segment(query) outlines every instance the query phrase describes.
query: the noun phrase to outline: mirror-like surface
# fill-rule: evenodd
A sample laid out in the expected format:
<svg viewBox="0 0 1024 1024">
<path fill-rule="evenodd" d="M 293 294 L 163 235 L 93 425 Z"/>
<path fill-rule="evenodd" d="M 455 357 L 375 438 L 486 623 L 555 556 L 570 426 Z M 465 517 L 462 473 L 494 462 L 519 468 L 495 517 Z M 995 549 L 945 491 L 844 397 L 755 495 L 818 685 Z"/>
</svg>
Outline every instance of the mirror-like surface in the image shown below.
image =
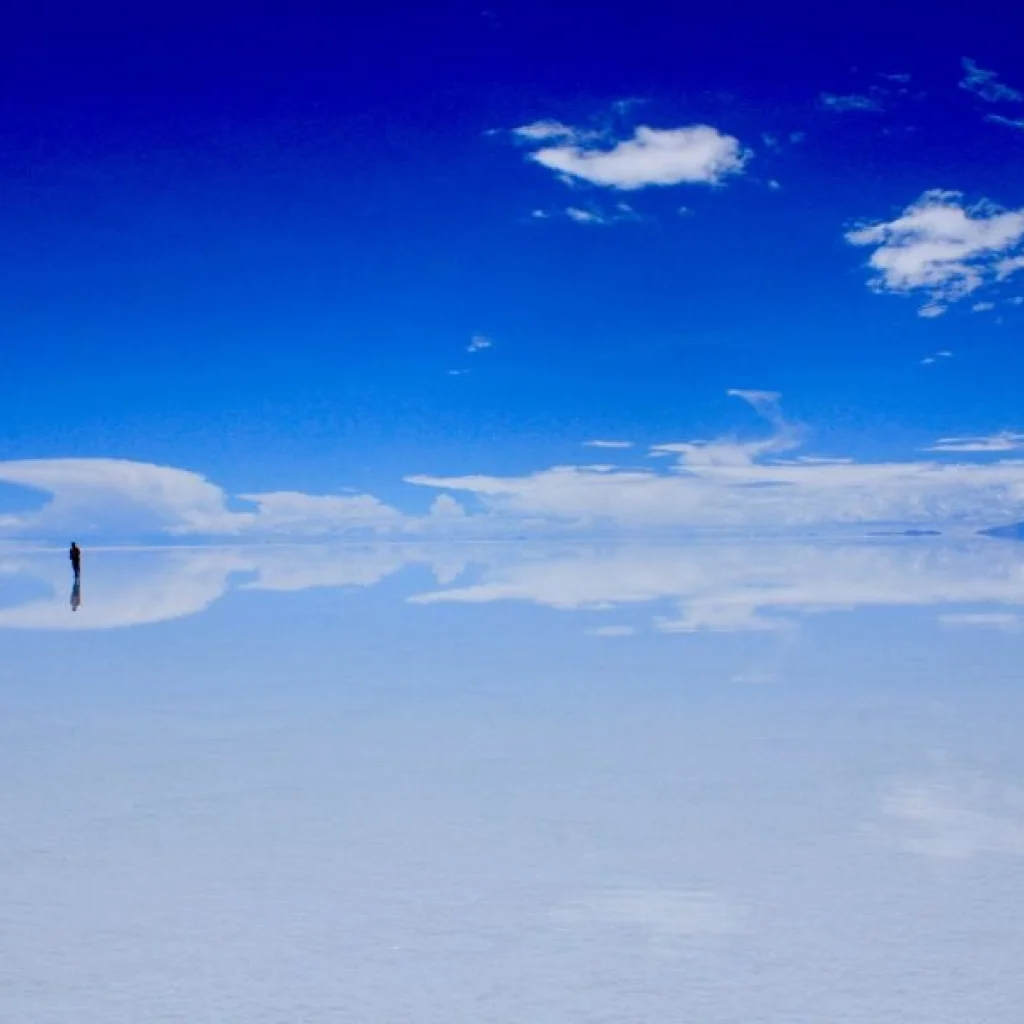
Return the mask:
<svg viewBox="0 0 1024 1024">
<path fill-rule="evenodd" d="M 832 543 L 782 540 L 631 546 L 500 544 L 87 550 L 77 593 L 63 551 L 11 545 L 0 550 L 0 866 L 0 1018 L 56 1024 L 120 1024 L 144 1021 L 483 1022 L 650 1021 L 1016 1023 L 1024 997 L 1024 752 L 1021 745 L 1024 546 L 990 539 L 883 538 Z"/>
</svg>

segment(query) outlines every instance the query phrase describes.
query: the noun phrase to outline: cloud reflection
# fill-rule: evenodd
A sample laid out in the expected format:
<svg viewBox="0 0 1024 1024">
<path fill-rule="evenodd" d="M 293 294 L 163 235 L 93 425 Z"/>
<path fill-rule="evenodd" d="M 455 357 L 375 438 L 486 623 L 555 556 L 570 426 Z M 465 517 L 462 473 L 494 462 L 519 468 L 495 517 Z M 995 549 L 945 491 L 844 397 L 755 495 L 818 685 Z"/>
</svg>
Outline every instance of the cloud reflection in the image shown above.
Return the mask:
<svg viewBox="0 0 1024 1024">
<path fill-rule="evenodd" d="M 983 540 L 957 545 L 939 541 L 902 539 L 883 542 L 711 542 L 682 545 L 616 545 L 600 547 L 523 544 L 351 544 L 90 550 L 89 601 L 82 603 L 80 590 L 71 595 L 76 614 L 69 614 L 64 552 L 13 545 L 0 549 L 0 628 L 99 629 L 161 622 L 199 613 L 234 589 L 292 592 L 315 588 L 371 587 L 414 564 L 430 569 L 437 586 L 407 598 L 414 604 L 524 602 L 561 610 L 612 610 L 649 604 L 653 626 L 666 633 L 789 629 L 805 615 L 868 606 L 936 606 L 946 624 L 1013 619 L 986 606 L 1024 606 L 1024 560 L 1017 546 Z M 628 635 L 632 628 L 618 623 L 592 630 L 602 635 Z M 26 583 L 31 597 L 17 600 Z"/>
</svg>

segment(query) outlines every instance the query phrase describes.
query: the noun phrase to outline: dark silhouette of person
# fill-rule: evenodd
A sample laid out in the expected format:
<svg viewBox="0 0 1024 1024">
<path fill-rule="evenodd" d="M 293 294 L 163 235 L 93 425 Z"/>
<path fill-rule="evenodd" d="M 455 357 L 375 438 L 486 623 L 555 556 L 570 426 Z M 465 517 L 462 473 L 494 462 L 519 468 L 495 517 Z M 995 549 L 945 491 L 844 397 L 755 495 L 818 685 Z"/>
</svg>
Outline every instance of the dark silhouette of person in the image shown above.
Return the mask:
<svg viewBox="0 0 1024 1024">
<path fill-rule="evenodd" d="M 72 612 L 77 611 L 81 604 L 81 586 L 80 577 L 76 574 L 74 581 L 70 601 Z"/>
<path fill-rule="evenodd" d="M 70 548 L 69 555 L 75 578 L 78 579 L 81 574 L 81 550 L 75 542 L 72 542 Z"/>
</svg>

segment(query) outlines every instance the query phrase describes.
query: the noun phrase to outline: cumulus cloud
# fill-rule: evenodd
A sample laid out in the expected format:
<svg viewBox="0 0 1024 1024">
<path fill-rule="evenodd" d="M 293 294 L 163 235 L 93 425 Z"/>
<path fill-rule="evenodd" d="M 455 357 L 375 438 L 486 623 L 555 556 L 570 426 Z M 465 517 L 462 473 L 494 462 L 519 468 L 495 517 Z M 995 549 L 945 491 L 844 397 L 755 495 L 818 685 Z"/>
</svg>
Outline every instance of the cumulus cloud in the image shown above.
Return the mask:
<svg viewBox="0 0 1024 1024">
<path fill-rule="evenodd" d="M 924 450 L 951 452 L 1005 452 L 1024 448 L 1024 434 L 1010 431 L 1002 431 L 995 434 L 986 436 L 941 438 L 932 446 Z"/>
<path fill-rule="evenodd" d="M 1 462 L 0 481 L 25 487 L 50 496 L 42 511 L 19 517 L 8 517 L 8 529 L 14 533 L 23 525 L 44 532 L 52 528 L 75 531 L 84 535 L 102 526 L 114 529 L 143 530 L 173 534 L 219 533 L 234 514 L 228 512 L 223 491 L 200 475 L 186 470 L 118 459 L 51 459 Z"/>
<path fill-rule="evenodd" d="M 875 273 L 871 286 L 877 291 L 923 295 L 925 302 L 920 311 L 925 316 L 939 315 L 953 302 L 974 292 L 988 282 L 1002 279 L 1024 266 L 1017 252 L 1024 240 L 1024 209 L 1005 211 L 987 201 L 966 206 L 960 193 L 931 189 L 892 221 L 871 224 L 849 231 L 845 237 L 853 245 L 875 247 L 868 264 Z"/>
<path fill-rule="evenodd" d="M 996 439 L 944 438 L 935 446 L 942 459 L 866 463 L 795 452 L 804 442 L 804 431 L 783 416 L 776 392 L 737 389 L 732 392 L 765 417 L 771 429 L 751 439 L 732 437 L 662 443 L 648 450 L 667 461 L 656 468 L 622 468 L 612 465 L 562 465 L 515 476 L 475 474 L 461 476 L 411 475 L 405 481 L 438 492 L 438 499 L 425 513 L 411 514 L 368 494 L 308 494 L 292 491 L 248 492 L 234 499 L 201 475 L 177 468 L 105 459 L 71 459 L 0 462 L 0 480 L 40 491 L 42 508 L 0 517 L 0 535 L 47 537 L 208 537 L 267 538 L 347 536 L 357 537 L 438 535 L 489 536 L 610 530 L 618 532 L 793 528 L 861 523 L 938 524 L 955 521 L 990 527 L 1020 520 L 1024 502 L 1024 460 L 948 460 L 948 452 L 981 453 L 1016 448 L 1017 435 L 997 435 Z M 468 496 L 472 513 L 457 497 Z"/>
<path fill-rule="evenodd" d="M 144 536 L 182 537 L 317 536 L 334 533 L 373 535 L 422 532 L 450 519 L 450 515 L 407 516 L 371 495 L 314 495 L 297 492 L 254 493 L 237 496 L 252 508 L 240 511 L 229 510 L 227 493 L 199 474 L 178 468 L 113 459 L 58 459 L 0 462 L 0 481 L 22 486 L 45 495 L 41 510 L 4 517 L 3 532 L 12 535 L 84 537 L 99 535 L 129 538 Z"/>
<path fill-rule="evenodd" d="M 987 102 L 1019 102 L 1024 101 L 1024 94 L 1017 90 L 1000 82 L 995 71 L 982 69 L 970 58 L 964 57 L 961 63 L 965 73 L 959 85 L 964 89 L 977 95 Z"/>
<path fill-rule="evenodd" d="M 737 139 L 707 125 L 696 125 L 673 129 L 657 129 L 646 126 L 637 127 L 632 138 L 618 141 L 610 145 L 601 137 L 571 129 L 553 122 L 539 122 L 516 130 L 515 134 L 522 140 L 553 142 L 530 154 L 530 159 L 559 174 L 600 186 L 621 190 L 634 190 L 652 186 L 669 186 L 687 183 L 717 184 L 729 176 L 741 172 L 749 156 L 741 147 Z"/>
</svg>

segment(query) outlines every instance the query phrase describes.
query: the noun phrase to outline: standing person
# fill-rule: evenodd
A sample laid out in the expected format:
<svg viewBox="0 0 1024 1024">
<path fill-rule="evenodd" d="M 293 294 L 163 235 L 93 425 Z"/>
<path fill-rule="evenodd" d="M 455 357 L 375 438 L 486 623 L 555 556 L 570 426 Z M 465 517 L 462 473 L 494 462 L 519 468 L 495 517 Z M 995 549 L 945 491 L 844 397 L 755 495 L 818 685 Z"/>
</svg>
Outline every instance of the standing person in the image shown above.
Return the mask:
<svg viewBox="0 0 1024 1024">
<path fill-rule="evenodd" d="M 74 575 L 76 579 L 80 578 L 81 570 L 81 551 L 77 544 L 73 541 L 70 547 L 69 555 L 73 570 Z"/>
</svg>

